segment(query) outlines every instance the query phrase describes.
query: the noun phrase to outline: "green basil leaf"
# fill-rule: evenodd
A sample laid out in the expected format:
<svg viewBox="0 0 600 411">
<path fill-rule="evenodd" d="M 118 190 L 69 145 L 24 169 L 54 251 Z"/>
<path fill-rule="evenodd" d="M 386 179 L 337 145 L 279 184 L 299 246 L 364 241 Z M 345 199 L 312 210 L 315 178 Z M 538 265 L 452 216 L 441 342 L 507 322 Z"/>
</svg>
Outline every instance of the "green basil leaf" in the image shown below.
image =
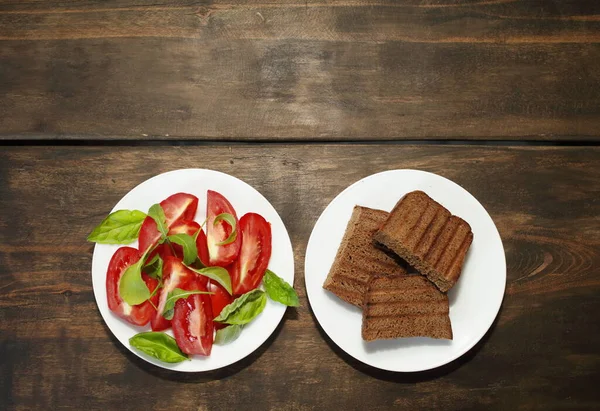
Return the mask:
<svg viewBox="0 0 600 411">
<path fill-rule="evenodd" d="M 212 224 L 215 225 L 221 221 L 225 221 L 231 226 L 232 230 L 228 238 L 222 241 L 215 244 L 219 246 L 222 245 L 226 245 L 231 243 L 235 241 L 237 237 L 237 230 L 236 221 L 235 217 L 231 214 L 227 213 L 223 213 L 216 216 Z"/>
<path fill-rule="evenodd" d="M 207 277 L 217 282 L 226 289 L 229 294 L 232 295 L 232 288 L 231 279 L 229 274 L 227 270 L 221 267 L 208 267 L 199 269 L 193 268 L 195 267 L 185 266 L 189 269 L 196 273 Z"/>
<path fill-rule="evenodd" d="M 267 300 L 266 295 L 262 290 L 256 289 L 239 297 L 230 304 L 224 307 L 219 316 L 214 319 L 214 321 L 230 324 L 244 325 L 250 322 L 264 310 Z"/>
<path fill-rule="evenodd" d="M 188 356 L 181 351 L 174 338 L 162 332 L 143 332 L 137 334 L 129 339 L 130 345 L 151 356 L 161 361 L 168 363 L 176 363 L 189 360 Z"/>
<path fill-rule="evenodd" d="M 264 276 L 263 281 L 267 294 L 271 299 L 287 306 L 291 306 L 295 307 L 299 306 L 299 300 L 296 292 L 291 285 L 271 271 L 267 269 Z"/>
<path fill-rule="evenodd" d="M 238 338 L 241 333 L 243 326 L 241 325 L 230 325 L 225 328 L 217 330 L 214 342 L 214 344 L 220 345 L 224 345 L 234 341 Z"/>
<path fill-rule="evenodd" d="M 143 268 L 143 272 L 149 276 L 159 281 L 162 281 L 162 277 L 163 261 L 158 252 Z"/>
<path fill-rule="evenodd" d="M 155 204 L 150 207 L 148 214 L 156 223 L 158 230 L 161 234 L 163 239 L 168 236 L 168 228 L 166 222 L 166 217 L 164 211 L 160 205 L 161 204 Z"/>
<path fill-rule="evenodd" d="M 149 290 L 141 276 L 142 272 L 142 268 L 148 254 L 155 247 L 150 247 L 144 253 L 138 262 L 128 267 L 123 274 L 119 282 L 119 295 L 126 303 L 132 306 L 140 304 L 147 300 L 151 295 Z"/>
<path fill-rule="evenodd" d="M 174 313 L 174 307 L 176 302 L 181 298 L 186 298 L 192 295 L 199 294 L 213 294 L 212 292 L 200 291 L 195 290 L 191 291 L 183 290 L 179 288 L 175 288 L 175 289 L 168 293 L 164 308 L 162 313 L 161 313 L 164 318 L 168 320 L 172 320 Z"/>
<path fill-rule="evenodd" d="M 137 210 L 119 210 L 112 213 L 103 220 L 99 225 L 95 227 L 91 234 L 87 238 L 88 241 L 104 244 L 128 244 L 134 241 L 138 238 L 140 229 L 143 222 L 147 214 Z"/>
<path fill-rule="evenodd" d="M 192 264 L 198 258 L 198 254 L 195 241 L 194 241 L 193 237 L 185 233 L 181 233 L 168 236 L 167 239 L 173 243 L 180 245 L 183 247 L 184 256 L 183 261 L 184 264 Z"/>
</svg>

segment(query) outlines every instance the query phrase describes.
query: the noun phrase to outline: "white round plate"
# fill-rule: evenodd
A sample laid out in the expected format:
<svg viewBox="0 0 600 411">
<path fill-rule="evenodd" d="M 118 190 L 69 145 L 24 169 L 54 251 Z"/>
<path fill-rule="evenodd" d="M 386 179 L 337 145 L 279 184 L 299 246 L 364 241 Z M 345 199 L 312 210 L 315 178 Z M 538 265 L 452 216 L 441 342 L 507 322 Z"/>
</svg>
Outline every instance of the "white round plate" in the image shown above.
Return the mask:
<svg viewBox="0 0 600 411">
<path fill-rule="evenodd" d="M 438 367 L 450 362 L 464 354 L 482 338 L 493 322 L 499 310 L 504 294 L 506 279 L 505 255 L 500 236 L 491 218 L 482 205 L 467 191 L 455 183 L 445 178 L 431 173 L 414 170 L 393 170 L 372 175 L 361 180 L 348 187 L 331 202 L 319 218 L 312 232 L 307 248 L 305 263 L 305 278 L 308 298 L 316 318 L 326 333 L 341 349 L 361 362 L 380 369 L 399 372 L 416 372 Z M 450 341 L 425 338 L 411 338 L 365 342 L 361 337 L 362 310 L 343 301 L 322 287 L 337 252 L 354 206 L 358 205 L 389 211 L 404 194 L 415 190 L 421 190 L 443 205 L 452 213 L 466 220 L 472 227 L 474 239 L 466 258 L 460 279 L 449 292 L 450 316 L 454 339 Z"/>
<path fill-rule="evenodd" d="M 113 210 L 126 209 L 136 209 L 146 212 L 152 204 L 158 203 L 172 194 L 184 192 L 197 196 L 199 200 L 198 208 L 195 220 L 201 224 L 205 219 L 207 190 L 214 190 L 225 196 L 231 203 L 239 217 L 248 212 L 257 212 L 272 224 L 272 253 L 268 268 L 293 285 L 294 275 L 294 263 L 292 245 L 286 229 L 276 210 L 259 192 L 245 182 L 224 173 L 203 169 L 182 169 L 161 174 L 145 181 L 133 189 L 118 202 Z M 286 306 L 269 300 L 264 310 L 256 319 L 246 326 L 237 340 L 227 345 L 214 345 L 210 357 L 191 356 L 192 360 L 174 364 L 163 363 L 131 347 L 128 342 L 129 338 L 141 331 L 149 331 L 151 327 L 136 327 L 121 319 L 110 311 L 107 304 L 105 281 L 109 262 L 113 254 L 120 246 L 97 244 L 94 250 L 92 266 L 93 289 L 98 307 L 103 318 L 110 330 L 124 346 L 141 358 L 160 367 L 185 372 L 197 372 L 213 370 L 235 363 L 250 354 L 266 341 L 276 328 L 285 313 Z M 130 246 L 137 247 L 137 241 Z"/>
</svg>

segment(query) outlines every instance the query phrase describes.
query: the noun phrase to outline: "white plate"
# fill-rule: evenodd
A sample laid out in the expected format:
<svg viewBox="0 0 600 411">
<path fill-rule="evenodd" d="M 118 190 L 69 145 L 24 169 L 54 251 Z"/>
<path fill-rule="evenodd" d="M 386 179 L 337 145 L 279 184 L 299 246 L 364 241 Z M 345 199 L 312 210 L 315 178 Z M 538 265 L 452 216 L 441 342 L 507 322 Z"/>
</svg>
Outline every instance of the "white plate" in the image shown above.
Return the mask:
<svg viewBox="0 0 600 411">
<path fill-rule="evenodd" d="M 113 210 L 126 209 L 137 209 L 146 212 L 152 204 L 158 203 L 167 197 L 178 192 L 185 192 L 197 196 L 199 200 L 198 209 L 195 220 L 201 223 L 206 217 L 206 190 L 214 190 L 225 196 L 235 209 L 239 217 L 248 212 L 257 212 L 272 224 L 272 255 L 268 267 L 292 285 L 294 278 L 294 263 L 292 246 L 288 233 L 279 215 L 272 205 L 257 191 L 245 182 L 224 173 L 202 169 L 182 169 L 161 174 L 142 183 L 133 189 L 118 202 Z M 284 315 L 286 307 L 269 299 L 263 312 L 252 322 L 245 326 L 238 340 L 223 346 L 214 345 L 210 357 L 192 356 L 192 360 L 174 364 L 163 363 L 131 347 L 128 342 L 129 338 L 141 331 L 149 331 L 150 327 L 137 327 L 128 323 L 112 313 L 108 308 L 105 284 L 106 274 L 109 262 L 113 254 L 120 246 L 96 244 L 94 251 L 92 266 L 92 275 L 95 298 L 101 314 L 108 327 L 121 343 L 139 357 L 160 367 L 177 371 L 194 372 L 213 370 L 235 363 L 250 354 L 266 341 L 276 328 Z M 130 246 L 137 248 L 137 241 Z"/>
<path fill-rule="evenodd" d="M 315 316 L 326 333 L 341 349 L 361 362 L 385 370 L 401 372 L 423 371 L 449 363 L 469 350 L 482 338 L 493 322 L 499 310 L 504 294 L 506 279 L 505 255 L 500 236 L 491 218 L 482 205 L 467 191 L 455 183 L 445 178 L 431 173 L 414 170 L 392 170 L 369 176 L 348 187 L 331 202 L 319 218 L 312 232 L 307 248 L 305 263 L 305 279 L 308 297 Z M 447 208 L 452 213 L 466 220 L 472 227 L 474 239 L 466 258 L 459 282 L 449 292 L 450 316 L 454 337 L 453 341 L 425 338 L 411 338 L 365 342 L 361 338 L 362 313 L 360 309 L 345 302 L 322 288 L 341 241 L 354 206 L 359 205 L 390 211 L 403 195 L 414 190 L 422 190 Z"/>
</svg>

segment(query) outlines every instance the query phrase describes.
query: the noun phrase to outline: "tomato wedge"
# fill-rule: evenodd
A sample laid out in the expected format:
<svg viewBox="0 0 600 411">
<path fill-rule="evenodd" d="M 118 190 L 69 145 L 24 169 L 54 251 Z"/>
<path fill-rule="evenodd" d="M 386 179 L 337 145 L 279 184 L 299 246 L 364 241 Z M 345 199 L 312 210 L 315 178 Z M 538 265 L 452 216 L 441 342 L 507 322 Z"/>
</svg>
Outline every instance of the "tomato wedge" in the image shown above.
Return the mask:
<svg viewBox="0 0 600 411">
<path fill-rule="evenodd" d="M 203 230 L 201 228 L 196 240 L 196 245 L 198 252 L 198 256 L 201 262 L 205 265 L 209 265 L 209 256 L 207 242 L 207 238 Z"/>
<path fill-rule="evenodd" d="M 169 230 L 168 235 L 182 234 L 187 234 L 193 237 L 201 228 L 197 222 L 193 221 L 179 221 L 172 225 Z M 172 244 L 176 256 L 183 260 L 183 247 L 177 244 Z M 164 244 L 162 246 L 170 247 Z"/>
<path fill-rule="evenodd" d="M 209 292 L 214 294 L 210 295 L 212 311 L 212 319 L 216 318 L 220 314 L 224 307 L 228 305 L 233 302 L 234 298 L 219 284 L 214 281 L 209 280 L 207 288 Z M 216 329 L 224 328 L 227 324 L 215 323 L 214 325 Z"/>
<path fill-rule="evenodd" d="M 207 195 L 207 243 L 209 255 L 209 265 L 214 266 L 220 266 L 224 267 L 230 264 L 237 258 L 241 244 L 241 237 L 238 230 L 238 234 L 234 242 L 223 245 L 218 244 L 228 238 L 232 231 L 232 227 L 226 222 L 222 220 L 214 224 L 215 217 L 220 214 L 227 213 L 232 215 L 235 219 L 237 226 L 238 224 L 237 216 L 234 209 L 227 199 L 217 192 L 208 190 Z"/>
<path fill-rule="evenodd" d="M 160 291 L 158 298 L 157 310 L 153 312 L 151 320 L 151 327 L 153 331 L 160 331 L 171 327 L 171 322 L 162 316 L 168 294 L 176 288 L 189 290 L 199 282 L 201 283 L 203 277 L 201 278 L 193 272 L 186 268 L 178 258 L 170 256 L 165 259 L 163 267 L 163 287 Z"/>
<path fill-rule="evenodd" d="M 267 268 L 271 254 L 271 229 L 270 225 L 261 215 L 254 213 L 247 213 L 239 220 L 239 230 L 241 231 L 242 245 L 238 259 L 231 265 L 229 270 L 232 281 L 232 286 L 234 295 L 240 295 L 257 288 L 260 284 Z"/>
<path fill-rule="evenodd" d="M 114 254 L 109 264 L 106 280 L 106 286 L 108 305 L 110 310 L 123 319 L 135 325 L 142 326 L 148 323 L 154 313 L 154 309 L 149 300 L 137 305 L 131 306 L 121 299 L 118 289 L 120 280 L 123 274 L 128 267 L 136 263 L 141 258 L 141 254 L 137 249 L 130 247 L 121 247 Z M 145 274 L 141 274 L 150 292 L 154 291 L 158 284 L 156 280 L 149 277 Z M 152 303 L 156 304 L 159 296 L 155 295 L 151 298 Z"/>
<path fill-rule="evenodd" d="M 184 193 L 177 193 L 160 202 L 165 214 L 167 227 L 172 227 L 176 222 L 187 220 L 193 220 L 197 210 L 198 202 L 198 198 L 190 194 Z M 146 217 L 141 227 L 139 237 L 139 249 L 144 251 L 149 247 L 153 245 L 161 238 L 155 222 L 152 218 Z"/>
<path fill-rule="evenodd" d="M 176 302 L 174 310 L 174 316 L 172 321 L 173 327 L 173 333 L 176 340 L 177 344 L 184 353 L 189 354 L 197 354 L 206 356 L 210 355 L 213 343 L 214 328 L 210 296 L 206 294 L 196 294 L 184 299 L 180 299 Z M 207 291 L 206 286 L 196 281 L 192 288 L 201 291 Z"/>
</svg>

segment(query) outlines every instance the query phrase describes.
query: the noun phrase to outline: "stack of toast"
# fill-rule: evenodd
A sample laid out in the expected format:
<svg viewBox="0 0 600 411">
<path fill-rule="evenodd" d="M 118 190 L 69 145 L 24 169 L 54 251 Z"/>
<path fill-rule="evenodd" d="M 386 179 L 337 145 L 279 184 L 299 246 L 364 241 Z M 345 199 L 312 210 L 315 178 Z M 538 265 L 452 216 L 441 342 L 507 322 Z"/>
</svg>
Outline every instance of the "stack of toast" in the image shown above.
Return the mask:
<svg viewBox="0 0 600 411">
<path fill-rule="evenodd" d="M 390 213 L 356 205 L 334 261 L 323 287 L 344 300 L 363 309 L 362 338 L 367 341 L 379 339 L 410 337 L 424 337 L 452 339 L 447 292 L 458 281 L 464 260 L 473 238 L 473 234 L 468 223 L 450 212 L 422 191 L 414 191 L 401 198 Z"/>
</svg>

